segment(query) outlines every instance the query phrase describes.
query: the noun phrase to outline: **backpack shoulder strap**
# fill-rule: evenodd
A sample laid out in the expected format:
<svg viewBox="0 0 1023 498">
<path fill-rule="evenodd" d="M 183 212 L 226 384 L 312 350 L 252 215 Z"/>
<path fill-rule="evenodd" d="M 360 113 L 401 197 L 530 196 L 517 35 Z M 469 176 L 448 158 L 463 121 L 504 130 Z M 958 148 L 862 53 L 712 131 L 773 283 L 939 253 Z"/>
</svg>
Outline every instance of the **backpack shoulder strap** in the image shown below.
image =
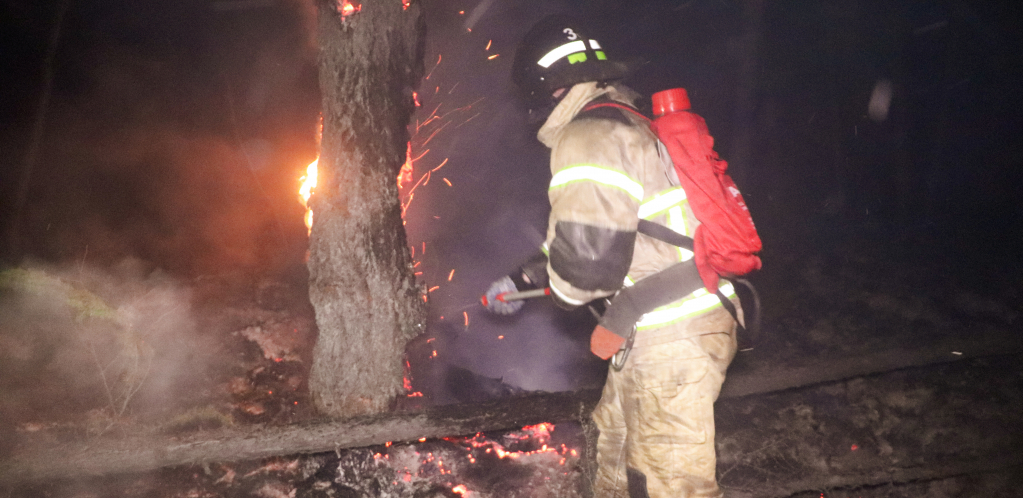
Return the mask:
<svg viewBox="0 0 1023 498">
<path fill-rule="evenodd" d="M 604 96 L 597 98 L 585 105 L 581 111 L 576 115 L 574 119 L 605 119 L 619 122 L 623 124 L 630 125 L 635 124 L 624 114 L 627 113 L 643 119 L 649 125 L 650 119 L 631 106 L 611 99 Z"/>
<path fill-rule="evenodd" d="M 760 307 L 759 296 L 752 284 L 747 279 L 737 279 L 722 277 L 736 285 L 741 284 L 749 289 L 753 297 L 753 318 L 745 321 L 751 325 L 746 328 L 738 318 L 737 308 L 720 290 L 716 290 L 715 294 L 719 299 L 726 310 L 731 314 L 737 325 L 740 334 L 744 335 L 748 332 L 750 340 L 755 342 L 759 331 Z M 667 227 L 641 218 L 638 223 L 637 231 L 658 240 L 692 251 L 694 242 L 692 238 L 677 232 Z"/>
</svg>

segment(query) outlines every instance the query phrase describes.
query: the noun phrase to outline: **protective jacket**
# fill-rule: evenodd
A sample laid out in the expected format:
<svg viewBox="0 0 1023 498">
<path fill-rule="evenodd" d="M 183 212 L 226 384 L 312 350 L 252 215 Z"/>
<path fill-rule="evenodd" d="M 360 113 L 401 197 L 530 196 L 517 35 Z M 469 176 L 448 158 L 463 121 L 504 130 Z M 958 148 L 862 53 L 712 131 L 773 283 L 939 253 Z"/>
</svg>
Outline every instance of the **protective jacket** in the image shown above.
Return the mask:
<svg viewBox="0 0 1023 498">
<path fill-rule="evenodd" d="M 691 259 L 691 252 L 636 232 L 640 218 L 664 225 L 684 235 L 692 236 L 698 223 L 688 205 L 685 192 L 679 185 L 670 156 L 642 118 L 615 108 L 600 108 L 580 113 L 588 104 L 606 99 L 631 105 L 632 92 L 611 86 L 599 87 L 593 82 L 574 85 L 538 132 L 538 139 L 550 148 L 552 178 L 549 191 L 551 210 L 545 247 L 549 255 L 548 270 L 551 290 L 560 300 L 572 305 L 581 305 L 595 299 L 612 295 L 620 289 L 673 264 Z M 682 299 L 647 313 L 637 324 L 637 341 L 649 342 L 665 334 L 674 339 L 687 335 L 688 325 L 701 314 L 722 306 L 716 296 L 701 288 Z M 726 296 L 734 296 L 731 285 L 725 282 L 720 288 Z M 671 330 L 658 331 L 670 325 Z"/>
<path fill-rule="evenodd" d="M 606 296 L 674 264 L 693 258 L 693 253 L 637 232 L 639 219 L 646 219 L 692 237 L 698 222 L 689 207 L 669 155 L 642 118 L 614 107 L 598 107 L 581 112 L 588 104 L 605 99 L 632 105 L 629 90 L 583 82 L 572 87 L 540 130 L 537 138 L 551 149 L 550 216 L 547 237 L 549 286 L 557 299 L 575 306 Z M 736 348 L 735 323 L 717 296 L 702 289 L 647 313 L 638 321 L 631 355 L 621 370 L 611 369 L 593 419 L 599 431 L 597 446 L 597 472 L 592 486 L 595 497 L 721 497 L 716 481 L 713 406 Z M 719 289 L 734 300 L 734 291 L 726 281 Z"/>
</svg>

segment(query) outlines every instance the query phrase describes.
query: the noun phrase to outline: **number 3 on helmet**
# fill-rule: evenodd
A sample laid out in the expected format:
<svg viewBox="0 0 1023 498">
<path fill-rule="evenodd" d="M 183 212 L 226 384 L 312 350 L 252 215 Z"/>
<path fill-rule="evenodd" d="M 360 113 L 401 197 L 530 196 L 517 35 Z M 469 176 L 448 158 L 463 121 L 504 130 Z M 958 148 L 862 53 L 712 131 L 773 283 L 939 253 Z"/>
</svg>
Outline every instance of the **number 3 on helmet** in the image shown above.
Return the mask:
<svg viewBox="0 0 1023 498">
<path fill-rule="evenodd" d="M 631 65 L 608 57 L 601 45 L 579 21 L 571 17 L 560 15 L 553 15 L 545 18 L 531 28 L 517 48 L 512 67 L 512 80 L 528 99 L 541 102 L 548 101 L 555 90 L 590 81 L 605 82 L 622 79 L 631 73 Z"/>
</svg>

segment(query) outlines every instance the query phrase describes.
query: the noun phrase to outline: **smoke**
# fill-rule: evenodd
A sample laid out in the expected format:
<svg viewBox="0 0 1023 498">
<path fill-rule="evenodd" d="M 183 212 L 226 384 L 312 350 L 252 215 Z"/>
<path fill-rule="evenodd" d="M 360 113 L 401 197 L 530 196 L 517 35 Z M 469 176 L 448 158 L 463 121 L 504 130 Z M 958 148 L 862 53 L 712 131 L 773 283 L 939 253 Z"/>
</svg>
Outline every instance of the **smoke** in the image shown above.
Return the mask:
<svg viewBox="0 0 1023 498">
<path fill-rule="evenodd" d="M 70 422 L 79 422 L 85 412 L 90 432 L 100 433 L 110 429 L 116 421 L 131 417 L 144 418 L 184 403 L 196 391 L 214 358 L 215 345 L 199 333 L 191 304 L 191 291 L 169 275 L 138 260 L 127 260 L 107 269 L 83 265 L 63 268 L 39 266 L 5 270 L 0 274 L 0 392 L 0 414 L 8 426 Z"/>
<path fill-rule="evenodd" d="M 305 282 L 306 235 L 296 182 L 315 153 L 316 120 L 319 103 L 310 33 L 299 1 L 292 2 L 158 3 L 139 8 L 126 2 L 72 3 L 55 63 L 57 71 L 38 163 L 33 172 L 18 236 L 21 252 L 10 261 L 18 267 L 4 269 L 0 300 L 0 435 L 21 423 L 56 423 L 87 414 L 93 431 L 103 432 L 117 419 L 159 417 L 224 394 L 212 379 L 222 378 L 224 350 L 234 337 L 224 333 L 252 325 L 250 317 L 227 316 L 226 296 L 250 300 L 255 281 Z M 4 178 L 17 178 L 17 153 L 0 158 Z M 0 134 L 5 150 L 18 151 L 26 146 L 18 134 Z M 218 317 L 193 305 L 216 301 Z M 11 213 L 0 212 L 5 226 Z"/>
<path fill-rule="evenodd" d="M 418 90 L 420 106 L 413 120 L 412 154 L 416 179 L 443 163 L 443 167 L 418 187 L 406 213 L 407 229 L 422 284 L 436 289 L 429 294 L 430 317 L 426 337 L 431 343 L 414 343 L 409 349 L 414 385 L 441 402 L 451 400 L 471 401 L 523 390 L 570 390 L 599 383 L 603 370 L 601 363 L 592 359 L 585 344 L 594 321 L 585 309 L 569 315 L 542 298 L 530 302 L 514 317 L 494 317 L 479 304 L 479 298 L 493 280 L 507 274 L 539 250 L 545 235 L 549 206 L 546 194 L 549 181 L 548 153 L 526 123 L 526 113 L 511 84 L 510 71 L 515 49 L 528 27 L 547 14 L 564 11 L 566 2 L 472 2 L 458 3 L 428 1 L 423 3 L 427 22 L 426 74 Z"/>
</svg>

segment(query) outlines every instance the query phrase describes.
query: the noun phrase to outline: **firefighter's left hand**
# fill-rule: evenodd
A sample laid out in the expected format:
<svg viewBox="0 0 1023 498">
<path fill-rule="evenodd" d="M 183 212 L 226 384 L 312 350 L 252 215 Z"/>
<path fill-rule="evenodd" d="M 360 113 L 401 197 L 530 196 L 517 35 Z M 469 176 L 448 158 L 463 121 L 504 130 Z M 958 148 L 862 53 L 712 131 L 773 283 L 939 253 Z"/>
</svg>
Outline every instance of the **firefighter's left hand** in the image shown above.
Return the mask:
<svg viewBox="0 0 1023 498">
<path fill-rule="evenodd" d="M 504 276 L 491 284 L 485 294 L 486 300 L 486 308 L 491 312 L 504 315 L 510 315 L 516 313 L 525 305 L 523 300 L 505 302 L 497 299 L 498 295 L 511 292 L 516 292 L 519 290 L 510 276 Z"/>
</svg>

